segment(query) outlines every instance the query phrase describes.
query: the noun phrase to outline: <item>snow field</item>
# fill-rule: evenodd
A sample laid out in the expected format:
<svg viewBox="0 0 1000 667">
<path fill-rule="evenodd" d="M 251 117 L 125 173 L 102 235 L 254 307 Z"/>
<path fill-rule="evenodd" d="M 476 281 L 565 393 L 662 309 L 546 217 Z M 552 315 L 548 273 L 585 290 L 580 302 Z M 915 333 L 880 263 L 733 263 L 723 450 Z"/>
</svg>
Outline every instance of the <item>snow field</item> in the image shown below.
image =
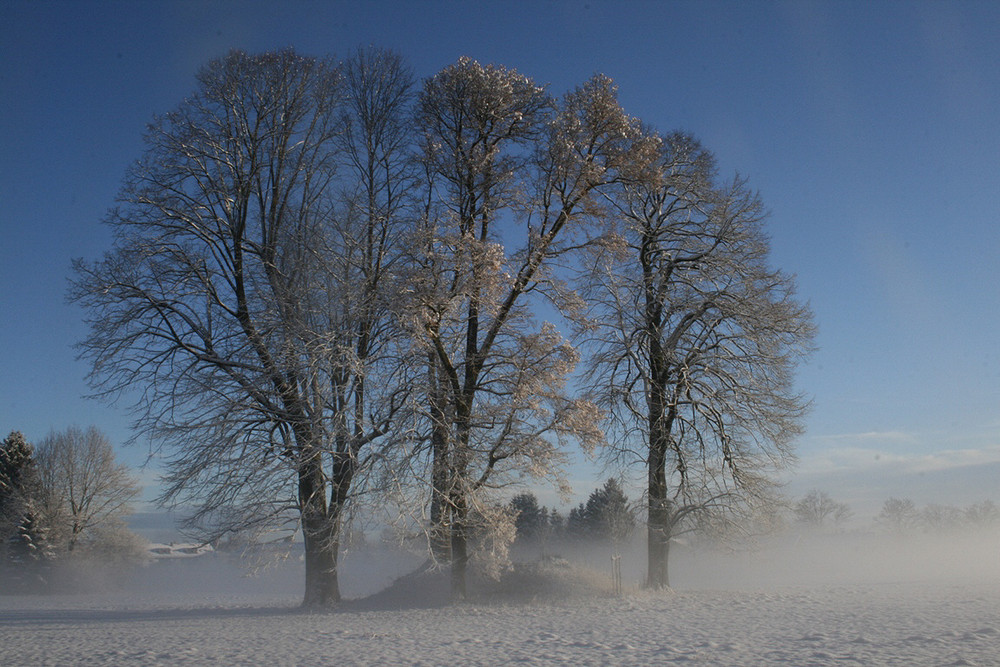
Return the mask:
<svg viewBox="0 0 1000 667">
<path fill-rule="evenodd" d="M 901 541 L 841 535 L 813 539 L 785 538 L 762 544 L 756 552 L 730 554 L 679 547 L 671 564 L 676 591 L 653 593 L 638 590 L 643 561 L 641 551 L 625 554 L 625 597 L 612 597 L 609 556 L 598 549 L 537 561 L 538 554 L 524 553 L 525 561 L 499 582 L 471 580 L 472 602 L 449 603 L 447 572 L 418 572 L 418 556 L 377 550 L 349 552 L 344 560 L 343 591 L 348 600 L 333 612 L 307 613 L 298 609 L 302 583 L 301 563 L 293 559 L 250 578 L 235 560 L 218 554 L 205 558 L 165 562 L 137 571 L 131 579 L 117 573 L 113 588 L 95 573 L 89 593 L 70 595 L 0 595 L 0 666 L 187 665 L 345 666 L 350 665 L 732 665 L 886 665 L 915 666 L 1000 665 L 1000 540 L 997 536 Z"/>
<path fill-rule="evenodd" d="M 185 607 L 119 596 L 46 597 L 0 596 L 0 640 L 5 665 L 474 665 L 528 664 L 623 665 L 684 664 L 730 665 L 1000 665 L 1000 586 L 993 584 L 894 584 L 789 588 L 770 591 L 692 591 L 660 594 L 636 593 L 619 599 L 602 595 L 577 596 L 550 603 L 469 603 L 434 607 L 366 610 L 363 602 L 350 602 L 331 613 L 304 613 L 295 608 L 295 600 L 220 598 Z"/>
</svg>

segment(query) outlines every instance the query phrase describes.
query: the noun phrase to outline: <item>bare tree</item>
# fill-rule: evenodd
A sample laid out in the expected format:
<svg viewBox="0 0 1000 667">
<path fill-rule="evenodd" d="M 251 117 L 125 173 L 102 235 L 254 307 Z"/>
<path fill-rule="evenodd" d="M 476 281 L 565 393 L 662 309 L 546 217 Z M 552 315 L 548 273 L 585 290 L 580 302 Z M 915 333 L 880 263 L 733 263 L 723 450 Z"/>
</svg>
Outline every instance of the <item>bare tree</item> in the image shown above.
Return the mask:
<svg viewBox="0 0 1000 667">
<path fill-rule="evenodd" d="M 814 528 L 820 528 L 830 524 L 839 525 L 850 519 L 853 514 L 848 505 L 836 501 L 825 492 L 813 490 L 797 502 L 793 508 L 796 519 L 800 524 Z"/>
<path fill-rule="evenodd" d="M 138 433 L 148 435 L 169 453 L 165 501 L 194 503 L 198 509 L 190 521 L 210 538 L 233 531 L 303 530 L 306 567 L 304 605 L 327 605 L 339 600 L 337 565 L 341 524 L 363 448 L 383 437 L 398 403 L 386 382 L 385 400 L 373 403 L 362 379 L 375 361 L 366 342 L 379 327 L 370 299 L 354 309 L 354 298 L 378 288 L 374 275 L 356 281 L 357 274 L 380 266 L 381 236 L 359 251 L 365 261 L 344 270 L 343 235 L 330 232 L 330 218 L 337 214 L 335 168 L 344 140 L 344 84 L 334 64 L 285 51 L 252 56 L 237 51 L 210 63 L 199 73 L 197 91 L 174 111 L 156 120 L 147 130 L 145 155 L 130 171 L 109 222 L 115 233 L 115 248 L 99 263 L 77 262 L 73 297 L 89 311 L 90 333 L 81 347 L 93 363 L 92 381 L 103 395 L 116 398 L 137 387 Z M 372 218 L 368 209 L 361 214 L 363 228 Z M 349 89 L 354 95 L 364 86 L 351 82 Z M 357 289 L 337 291 L 348 283 Z"/>
<path fill-rule="evenodd" d="M 464 597 L 470 511 L 506 473 L 550 474 L 561 459 L 555 440 L 567 435 L 592 441 L 598 436 L 592 408 L 586 402 L 570 399 L 564 386 L 578 355 L 551 325 L 534 326 L 525 304 L 529 293 L 556 285 L 546 267 L 581 230 L 598 205 L 598 191 L 615 181 L 634 159 L 638 128 L 619 108 L 611 81 L 599 76 L 566 97 L 557 108 L 534 82 L 511 70 L 463 59 L 427 81 L 420 98 L 418 122 L 423 139 L 422 158 L 428 185 L 425 223 L 414 260 L 410 321 L 416 340 L 427 351 L 427 416 L 431 425 L 432 485 L 431 519 L 435 533 L 446 536 L 452 565 L 454 595 Z M 519 231 L 509 223 L 518 212 L 527 222 Z"/>
<path fill-rule="evenodd" d="M 759 199 L 738 179 L 728 184 L 716 184 L 713 157 L 688 135 L 676 134 L 660 139 L 656 167 L 622 184 L 612 197 L 621 225 L 591 247 L 590 268 L 583 276 L 589 307 L 589 383 L 598 404 L 608 412 L 607 428 L 624 463 L 643 462 L 647 474 L 649 587 L 666 587 L 669 544 L 676 526 L 702 512 L 731 513 L 773 500 L 773 473 L 793 460 L 791 443 L 807 403 L 792 391 L 792 372 L 798 358 L 807 349 L 813 333 L 809 310 L 795 300 L 793 278 L 768 267 L 768 241 L 761 228 L 765 216 Z"/>
<path fill-rule="evenodd" d="M 920 519 L 925 531 L 934 534 L 943 534 L 960 531 L 964 527 L 965 515 L 962 509 L 956 507 L 936 504 L 928 504 L 920 513 Z"/>
<path fill-rule="evenodd" d="M 366 433 L 373 420 L 388 426 L 404 402 L 411 382 L 409 344 L 393 313 L 402 242 L 412 220 L 416 182 L 412 157 L 413 76 L 399 55 L 386 49 L 360 49 L 340 66 L 344 78 L 343 132 L 336 140 L 343 166 L 337 211 L 329 223 L 328 281 L 326 289 L 331 329 L 338 329 L 338 347 L 342 352 L 342 362 L 332 376 L 333 396 L 341 424 L 335 443 L 336 452 L 356 470 L 368 469 L 373 459 L 384 461 L 387 453 L 382 446 L 361 457 L 361 447 L 369 442 Z M 385 447 L 393 449 L 401 435 L 397 431 Z M 363 492 L 359 479 L 354 481 L 354 494 Z M 381 413 L 384 417 L 374 420 L 371 415 Z"/>
<path fill-rule="evenodd" d="M 875 518 L 876 523 L 897 534 L 903 534 L 913 529 L 919 524 L 920 514 L 912 500 L 905 498 L 890 498 L 885 501 L 879 515 Z"/>
<path fill-rule="evenodd" d="M 975 529 L 993 528 L 1000 523 L 1000 509 L 990 500 L 986 500 L 982 502 L 970 505 L 964 509 L 964 517 L 966 524 Z"/>
<path fill-rule="evenodd" d="M 36 451 L 36 462 L 43 490 L 42 511 L 50 528 L 51 540 L 60 542 L 57 546 L 72 553 L 81 540 L 99 534 L 102 529 L 110 527 L 131 511 L 130 504 L 140 492 L 140 487 L 128 467 L 116 461 L 115 452 L 107 436 L 92 426 L 84 430 L 78 427 L 70 427 L 59 433 L 52 433 L 41 442 Z"/>
</svg>

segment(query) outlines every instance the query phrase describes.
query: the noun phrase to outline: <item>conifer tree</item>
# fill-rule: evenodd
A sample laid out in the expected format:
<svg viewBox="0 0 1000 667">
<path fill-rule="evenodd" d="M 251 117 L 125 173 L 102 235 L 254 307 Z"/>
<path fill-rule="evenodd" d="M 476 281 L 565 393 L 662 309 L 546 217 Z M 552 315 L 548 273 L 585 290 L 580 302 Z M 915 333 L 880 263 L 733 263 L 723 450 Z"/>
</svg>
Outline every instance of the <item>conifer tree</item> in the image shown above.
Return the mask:
<svg viewBox="0 0 1000 667">
<path fill-rule="evenodd" d="M 52 554 L 46 539 L 46 530 L 35 509 L 42 492 L 33 455 L 33 448 L 19 431 L 13 431 L 3 442 L 0 452 L 0 533 L 3 561 L 9 565 L 23 565 L 46 562 L 52 558 Z"/>
</svg>

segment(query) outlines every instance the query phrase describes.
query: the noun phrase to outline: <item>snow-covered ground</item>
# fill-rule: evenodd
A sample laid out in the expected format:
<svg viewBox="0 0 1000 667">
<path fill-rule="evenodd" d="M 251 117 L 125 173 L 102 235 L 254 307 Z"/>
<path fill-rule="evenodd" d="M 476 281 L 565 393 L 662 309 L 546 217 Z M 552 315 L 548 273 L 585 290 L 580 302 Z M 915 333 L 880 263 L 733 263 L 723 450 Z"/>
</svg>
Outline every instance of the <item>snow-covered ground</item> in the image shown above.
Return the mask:
<svg viewBox="0 0 1000 667">
<path fill-rule="evenodd" d="M 871 549 L 839 540 L 792 552 L 795 544 L 781 544 L 756 554 L 725 557 L 678 550 L 673 570 L 677 590 L 657 595 L 633 590 L 620 599 L 606 593 L 610 576 L 558 562 L 514 577 L 503 587 L 481 585 L 474 602 L 447 604 L 443 576 L 406 577 L 375 596 L 362 594 L 330 613 L 303 613 L 296 608 L 299 592 L 294 565 L 249 582 L 241 591 L 231 586 L 240 578 L 216 569 L 221 560 L 174 563 L 131 583 L 124 591 L 66 596 L 0 596 L 0 663 L 8 665 L 485 665 L 526 664 L 633 665 L 678 663 L 717 665 L 1000 665 L 1000 577 L 996 577 L 1000 553 L 971 550 L 967 543 L 933 553 L 909 543 L 879 564 Z M 346 562 L 344 580 L 367 581 L 367 594 L 387 583 L 380 574 L 407 564 L 367 556 Z"/>
</svg>

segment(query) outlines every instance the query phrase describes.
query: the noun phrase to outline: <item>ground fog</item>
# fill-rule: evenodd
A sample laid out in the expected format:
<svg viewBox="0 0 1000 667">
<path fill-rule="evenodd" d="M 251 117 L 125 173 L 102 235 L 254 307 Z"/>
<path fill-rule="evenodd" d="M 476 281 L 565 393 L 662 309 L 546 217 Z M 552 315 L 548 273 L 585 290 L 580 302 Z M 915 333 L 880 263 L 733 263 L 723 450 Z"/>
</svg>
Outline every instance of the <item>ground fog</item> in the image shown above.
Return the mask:
<svg viewBox="0 0 1000 667">
<path fill-rule="evenodd" d="M 656 664 L 755 665 L 1000 665 L 1000 538 L 983 534 L 895 537 L 843 533 L 786 535 L 758 542 L 756 550 L 729 551 L 679 543 L 672 550 L 672 591 L 652 593 L 641 590 L 642 548 L 623 551 L 624 594 L 616 597 L 611 588 L 610 548 L 573 545 L 526 546 L 514 551 L 521 563 L 499 581 L 475 579 L 472 600 L 455 605 L 447 597 L 447 573 L 421 570 L 418 556 L 374 545 L 346 554 L 343 576 L 345 603 L 331 613 L 306 613 L 298 609 L 302 565 L 294 558 L 250 576 L 230 554 L 158 563 L 76 594 L 0 595 L 0 637 L 5 665 L 345 665 Z"/>
</svg>

